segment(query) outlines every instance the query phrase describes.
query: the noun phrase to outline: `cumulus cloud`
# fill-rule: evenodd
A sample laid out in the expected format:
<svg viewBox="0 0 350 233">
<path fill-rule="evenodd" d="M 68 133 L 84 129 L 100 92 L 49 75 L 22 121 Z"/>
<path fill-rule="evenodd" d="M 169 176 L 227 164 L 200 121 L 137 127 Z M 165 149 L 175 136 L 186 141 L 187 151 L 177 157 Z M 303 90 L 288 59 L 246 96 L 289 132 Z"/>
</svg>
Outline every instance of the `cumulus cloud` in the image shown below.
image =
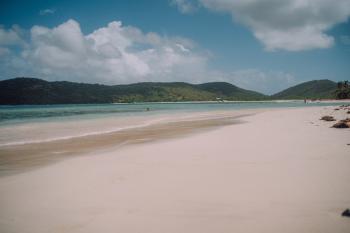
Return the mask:
<svg viewBox="0 0 350 233">
<path fill-rule="evenodd" d="M 269 51 L 281 50 L 294 51 L 298 51 L 331 47 L 334 43 L 334 38 L 326 33 L 331 28 L 336 24 L 347 21 L 350 14 L 350 0 L 339 0 L 335 1 L 331 0 L 262 0 L 198 0 L 202 6 L 213 11 L 229 13 L 235 21 L 247 26 L 252 31 L 254 35 L 265 47 Z"/>
<path fill-rule="evenodd" d="M 197 7 L 196 5 L 193 1 L 187 0 L 172 0 L 171 3 L 173 5 L 177 6 L 178 10 L 182 13 L 184 14 L 188 14 L 193 12 L 196 11 Z"/>
<path fill-rule="evenodd" d="M 114 21 L 86 35 L 82 33 L 79 23 L 72 19 L 53 28 L 49 28 L 37 25 L 30 28 L 30 38 L 27 42 L 27 46 L 23 47 L 17 55 L 5 47 L 0 49 L 0 53 L 3 58 L 2 70 L 26 71 L 26 75 L 41 77 L 48 79 L 93 82 L 101 82 L 110 84 L 127 83 L 146 81 L 190 81 L 198 79 L 205 72 L 207 60 L 206 54 L 198 49 L 193 41 L 185 38 L 161 36 L 154 32 L 146 33 L 135 27 L 122 25 L 121 21 Z M 23 40 L 13 29 L 0 29 L 0 44 L 7 45 L 18 43 Z M 21 69 L 16 68 L 20 63 Z"/>
<path fill-rule="evenodd" d="M 43 16 L 53 14 L 56 12 L 56 9 L 52 9 L 48 8 L 48 9 L 41 10 L 39 11 L 39 15 Z"/>
<path fill-rule="evenodd" d="M 8 29 L 6 29 L 0 25 L 0 46 L 22 45 L 24 44 L 24 40 L 22 38 L 24 31 L 23 33 L 23 29 L 22 29 L 17 25 L 12 26 L 12 28 Z"/>
</svg>

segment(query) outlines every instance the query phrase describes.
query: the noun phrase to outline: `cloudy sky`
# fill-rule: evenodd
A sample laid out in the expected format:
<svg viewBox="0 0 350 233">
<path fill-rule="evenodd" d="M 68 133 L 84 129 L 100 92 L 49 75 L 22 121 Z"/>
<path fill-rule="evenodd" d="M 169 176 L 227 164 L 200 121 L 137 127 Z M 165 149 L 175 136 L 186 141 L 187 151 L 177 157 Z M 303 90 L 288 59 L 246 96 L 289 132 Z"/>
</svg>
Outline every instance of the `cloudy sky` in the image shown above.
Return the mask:
<svg viewBox="0 0 350 233">
<path fill-rule="evenodd" d="M 199 83 L 213 81 L 226 81 L 245 88 L 270 94 L 301 82 L 316 79 L 347 80 L 350 76 L 350 0 L 164 0 L 78 1 L 59 0 L 33 1 L 1 0 L 0 8 L 0 79 L 7 79 L 21 76 L 42 78 L 48 80 L 62 80 L 92 83 L 121 84 L 150 81 L 183 81 L 193 83 Z"/>
</svg>

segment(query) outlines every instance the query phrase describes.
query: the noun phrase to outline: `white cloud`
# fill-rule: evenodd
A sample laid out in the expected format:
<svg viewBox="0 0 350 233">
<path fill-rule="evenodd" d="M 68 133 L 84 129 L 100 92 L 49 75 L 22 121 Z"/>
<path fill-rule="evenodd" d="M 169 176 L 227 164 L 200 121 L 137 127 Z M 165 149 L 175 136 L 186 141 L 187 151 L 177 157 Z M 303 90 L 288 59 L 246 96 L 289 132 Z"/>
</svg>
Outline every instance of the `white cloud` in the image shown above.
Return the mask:
<svg viewBox="0 0 350 233">
<path fill-rule="evenodd" d="M 24 42 L 21 37 L 22 37 L 23 31 L 19 26 L 15 25 L 11 27 L 13 28 L 7 29 L 6 29 L 1 26 L 0 27 L 0 46 L 23 45 L 24 43 Z"/>
<path fill-rule="evenodd" d="M 193 2 L 189 0 L 172 0 L 171 3 L 173 5 L 177 6 L 178 10 L 182 13 L 184 14 L 188 14 L 193 12 L 196 11 L 197 7 L 194 2 Z"/>
<path fill-rule="evenodd" d="M 180 44 L 176 43 L 178 44 L 174 44 L 179 47 L 181 51 L 186 52 L 190 52 L 190 50 L 186 48 L 184 48 L 186 47 L 181 44 Z"/>
<path fill-rule="evenodd" d="M 97 82 L 111 84 L 130 83 L 144 81 L 191 81 L 195 80 L 205 73 L 207 60 L 206 54 L 198 49 L 192 41 L 186 38 L 161 36 L 153 32 L 145 33 L 136 27 L 124 26 L 118 21 L 111 22 L 105 27 L 99 28 L 86 36 L 82 33 L 79 23 L 74 20 L 69 20 L 56 27 L 50 28 L 34 25 L 30 31 L 30 39 L 17 56 L 13 54 L 6 57 L 6 69 L 16 72 L 16 65 L 21 64 L 21 72 L 25 71 L 29 75 L 54 80 L 65 80 L 91 82 Z M 5 46 L 21 40 L 13 31 L 2 29 L 0 39 Z M 3 47 L 0 52 L 5 56 L 9 52 Z"/>
<path fill-rule="evenodd" d="M 201 5 L 206 8 L 214 11 L 223 12 L 231 14 L 234 20 L 250 28 L 254 35 L 265 47 L 269 51 L 281 50 L 294 51 L 298 51 L 322 48 L 330 48 L 334 43 L 334 38 L 326 33 L 331 28 L 336 24 L 347 21 L 350 14 L 350 0 L 255 0 L 197 0 Z M 189 1 L 183 0 L 181 5 L 186 5 Z"/>
<path fill-rule="evenodd" d="M 51 14 L 54 14 L 56 11 L 56 9 L 51 9 L 47 8 L 49 9 L 40 10 L 39 14 L 43 16 Z"/>
</svg>

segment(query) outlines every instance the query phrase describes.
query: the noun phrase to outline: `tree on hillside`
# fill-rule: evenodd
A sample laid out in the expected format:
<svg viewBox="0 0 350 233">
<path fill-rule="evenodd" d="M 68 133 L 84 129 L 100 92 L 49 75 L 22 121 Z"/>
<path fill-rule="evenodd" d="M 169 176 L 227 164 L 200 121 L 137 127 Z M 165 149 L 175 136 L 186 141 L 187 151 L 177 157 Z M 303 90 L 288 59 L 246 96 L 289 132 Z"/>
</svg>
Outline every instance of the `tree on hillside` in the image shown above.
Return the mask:
<svg viewBox="0 0 350 233">
<path fill-rule="evenodd" d="M 336 96 L 337 99 L 346 99 L 350 98 L 350 88 L 349 83 L 348 81 L 344 81 L 342 82 L 338 82 L 337 85 Z"/>
</svg>

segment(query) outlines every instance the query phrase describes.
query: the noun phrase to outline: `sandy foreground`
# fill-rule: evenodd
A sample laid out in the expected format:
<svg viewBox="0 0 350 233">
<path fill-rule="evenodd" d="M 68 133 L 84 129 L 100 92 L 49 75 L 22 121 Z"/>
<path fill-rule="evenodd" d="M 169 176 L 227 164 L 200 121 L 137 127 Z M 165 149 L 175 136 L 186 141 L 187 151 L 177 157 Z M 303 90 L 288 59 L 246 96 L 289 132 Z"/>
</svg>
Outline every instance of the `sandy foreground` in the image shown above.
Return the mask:
<svg viewBox="0 0 350 233">
<path fill-rule="evenodd" d="M 347 114 L 343 110 L 333 111 L 334 107 L 309 107 L 311 108 L 279 109 L 265 111 L 243 118 L 245 123 L 231 125 L 183 137 L 134 145 L 89 156 L 76 157 L 34 170 L 14 175 L 0 177 L 0 232 L 8 233 L 75 232 L 168 233 L 241 233 L 260 232 L 309 233 L 350 232 L 350 218 L 341 217 L 341 213 L 350 206 L 350 142 L 350 130 L 329 128 L 335 122 L 323 122 L 318 119 L 323 115 L 330 114 L 339 119 L 345 118 Z"/>
</svg>

